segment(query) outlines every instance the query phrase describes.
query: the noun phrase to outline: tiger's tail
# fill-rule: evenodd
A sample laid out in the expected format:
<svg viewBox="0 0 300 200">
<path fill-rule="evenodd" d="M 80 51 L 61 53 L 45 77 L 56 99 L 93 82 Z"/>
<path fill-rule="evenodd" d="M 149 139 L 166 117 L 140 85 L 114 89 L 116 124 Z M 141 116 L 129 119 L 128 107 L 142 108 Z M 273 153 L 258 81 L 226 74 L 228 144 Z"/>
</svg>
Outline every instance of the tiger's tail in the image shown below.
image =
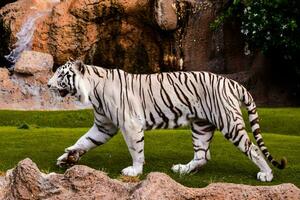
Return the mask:
<svg viewBox="0 0 300 200">
<path fill-rule="evenodd" d="M 259 123 L 259 119 L 258 114 L 256 109 L 256 105 L 250 93 L 243 87 L 242 86 L 240 93 L 240 100 L 244 103 L 246 107 L 248 112 L 249 120 L 251 126 L 252 132 L 257 144 L 264 155 L 272 164 L 274 166 L 280 169 L 284 169 L 287 163 L 287 159 L 284 157 L 282 158 L 280 163 L 274 159 L 268 150 L 264 143 L 263 138 L 261 134 Z"/>
</svg>

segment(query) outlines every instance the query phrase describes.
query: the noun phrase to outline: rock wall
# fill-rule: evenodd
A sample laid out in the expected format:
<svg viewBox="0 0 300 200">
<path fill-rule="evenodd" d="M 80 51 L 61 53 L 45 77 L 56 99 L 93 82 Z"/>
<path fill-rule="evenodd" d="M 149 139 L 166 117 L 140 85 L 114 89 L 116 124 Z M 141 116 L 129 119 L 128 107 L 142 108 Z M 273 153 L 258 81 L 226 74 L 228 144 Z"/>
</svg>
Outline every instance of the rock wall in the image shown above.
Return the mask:
<svg viewBox="0 0 300 200">
<path fill-rule="evenodd" d="M 183 0 L 179 1 L 173 0 L 128 1 L 122 0 L 66 0 L 55 6 L 50 14 L 42 18 L 37 22 L 35 34 L 33 40 L 33 50 L 52 54 L 56 64 L 62 64 L 70 58 L 80 58 L 86 62 L 106 67 L 117 67 L 133 72 L 152 72 L 176 70 L 206 70 L 220 73 L 237 72 L 249 69 L 249 63 L 242 61 L 254 59 L 243 54 L 244 45 L 237 29 L 230 29 L 230 24 L 215 31 L 210 28 L 210 24 L 216 17 L 224 2 L 215 0 Z M 3 21 L 2 34 L 10 30 L 9 49 L 16 41 L 16 34 L 22 24 L 33 12 L 30 8 L 36 2 L 33 0 L 19 0 L 18 2 L 8 5 L 1 9 L 0 16 Z M 8 52 L 0 52 L 1 57 Z"/>
<path fill-rule="evenodd" d="M 37 166 L 29 158 L 21 161 L 14 169 L 7 171 L 6 177 L 0 177 L 0 199 L 12 200 L 19 199 L 29 199 L 33 200 L 37 199 L 62 200 L 68 199 L 73 200 L 78 199 L 106 199 L 129 199 L 158 200 L 203 199 L 209 200 L 230 199 L 242 199 L 279 200 L 283 199 L 296 200 L 300 199 L 300 189 L 292 184 L 284 184 L 272 186 L 252 186 L 237 184 L 217 183 L 213 183 L 204 188 L 188 188 L 176 182 L 167 175 L 163 173 L 154 172 L 147 175 L 145 180 L 133 183 L 126 183 L 119 180 L 111 179 L 103 172 L 80 165 L 76 165 L 69 169 L 63 174 L 52 173 L 48 174 L 41 173 Z"/>
<path fill-rule="evenodd" d="M 53 61 L 53 57 L 49 54 L 32 51 L 24 51 L 15 65 L 13 75 L 7 68 L 0 68 L 0 109 L 5 109 L 37 110 L 78 109 L 87 107 L 89 105 L 83 105 L 76 101 L 73 97 L 62 98 L 50 91 L 47 86 L 48 79 L 52 76 Z"/>
<path fill-rule="evenodd" d="M 233 21 L 225 24 L 217 30 L 212 30 L 209 25 L 219 14 L 224 2 L 223 0 L 119 0 L 64 0 L 55 6 L 50 13 L 38 19 L 32 42 L 32 50 L 47 53 L 53 55 L 55 68 L 64 63 L 70 58 L 81 59 L 86 63 L 97 65 L 108 68 L 121 68 L 132 73 L 148 73 L 164 71 L 185 70 L 203 70 L 222 74 L 226 74 L 230 77 L 235 77 L 250 90 L 259 105 L 292 105 L 289 86 L 272 83 L 272 73 L 268 60 L 258 52 L 248 51 L 239 32 L 238 23 Z M 0 9 L 0 36 L 4 43 L 0 48 L 0 65 L 7 65 L 2 57 L 8 54 L 17 40 L 16 35 L 24 21 L 34 12 L 32 6 L 39 8 L 40 4 L 35 0 L 18 0 L 17 2 L 7 5 Z M 244 74 L 241 79 L 238 74 Z"/>
<path fill-rule="evenodd" d="M 12 3 L 16 1 L 17 0 L 1 0 L 0 3 L 0 8 L 1 8 L 6 5 L 10 3 Z"/>
</svg>

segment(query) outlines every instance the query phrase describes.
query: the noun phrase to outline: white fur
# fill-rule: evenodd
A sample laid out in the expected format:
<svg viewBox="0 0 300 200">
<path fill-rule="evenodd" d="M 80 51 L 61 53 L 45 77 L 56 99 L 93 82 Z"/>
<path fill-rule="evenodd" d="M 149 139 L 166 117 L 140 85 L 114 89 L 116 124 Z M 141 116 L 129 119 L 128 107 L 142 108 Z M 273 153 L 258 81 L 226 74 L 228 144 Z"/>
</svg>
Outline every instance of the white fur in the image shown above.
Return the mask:
<svg viewBox="0 0 300 200">
<path fill-rule="evenodd" d="M 83 79 L 82 78 L 81 76 L 80 76 L 77 81 L 77 88 L 79 88 L 81 89 L 77 92 L 79 92 L 79 96 L 77 97 L 80 97 L 80 102 L 84 104 L 88 104 L 89 103 L 89 99 L 90 87 L 89 83 Z"/>
<path fill-rule="evenodd" d="M 210 160 L 209 144 L 212 138 L 215 128 L 222 128 L 222 133 L 254 162 L 261 169 L 256 178 L 262 181 L 271 181 L 273 177 L 271 169 L 265 160 L 258 147 L 250 143 L 239 108 L 240 99 L 236 98 L 239 94 L 249 95 L 245 89 L 237 83 L 210 73 L 196 72 L 189 74 L 185 72 L 179 72 L 167 74 L 139 75 L 129 74 L 121 70 L 108 70 L 85 65 L 81 72 L 75 69 L 76 75 L 75 83 L 77 91 L 76 95 L 83 104 L 91 101 L 94 108 L 95 118 L 93 127 L 84 135 L 61 156 L 57 160 L 58 165 L 67 164 L 70 151 L 87 152 L 97 146 L 104 144 L 120 130 L 128 147 L 132 160 L 132 165 L 123 169 L 121 174 L 129 176 L 137 176 L 143 172 L 144 156 L 144 130 L 158 127 L 171 128 L 182 125 L 192 124 L 193 136 L 194 158 L 187 164 L 177 164 L 172 167 L 172 171 L 182 174 L 189 173 L 198 169 Z M 59 87 L 55 82 L 57 78 L 57 73 L 48 82 L 54 87 Z M 212 99 L 217 99 L 219 103 L 219 110 L 217 110 Z M 230 87 L 240 91 L 233 94 Z M 246 96 L 246 101 L 251 102 L 251 96 Z M 68 65 L 76 69 L 76 63 Z M 256 108 L 253 102 L 248 108 Z M 257 123 L 252 128 L 259 128 Z M 232 112 L 232 106 L 237 109 Z M 250 120 L 255 117 L 250 115 Z M 213 93 L 215 97 L 209 97 Z"/>
</svg>

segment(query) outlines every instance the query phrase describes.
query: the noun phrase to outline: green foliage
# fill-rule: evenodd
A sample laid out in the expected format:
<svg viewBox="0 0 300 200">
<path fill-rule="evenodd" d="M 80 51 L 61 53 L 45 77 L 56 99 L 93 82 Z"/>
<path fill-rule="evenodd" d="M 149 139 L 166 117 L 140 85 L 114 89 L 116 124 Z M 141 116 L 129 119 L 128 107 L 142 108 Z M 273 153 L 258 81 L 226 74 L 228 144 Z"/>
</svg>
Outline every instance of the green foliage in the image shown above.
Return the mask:
<svg viewBox="0 0 300 200">
<path fill-rule="evenodd" d="M 292 66 L 299 70 L 300 70 L 299 62 L 300 44 L 300 0 L 275 0 L 271 1 L 263 0 L 229 0 L 221 15 L 211 24 L 211 27 L 215 29 L 221 25 L 221 24 L 234 18 L 236 20 L 241 22 L 241 32 L 250 48 L 257 48 L 263 51 L 267 55 L 278 61 L 279 60 L 284 60 L 286 65 Z"/>
<path fill-rule="evenodd" d="M 260 49 L 267 54 L 275 51 L 279 51 L 282 53 L 282 57 L 286 60 L 291 60 L 296 58 L 296 53 L 299 53 L 300 47 L 300 36 L 299 38 L 300 30 L 300 22 L 299 20 L 300 16 L 299 9 L 298 0 L 290 0 L 292 1 L 282 0 L 269 1 L 263 0 L 254 0 L 246 4 L 240 17 L 242 22 L 241 31 L 247 41 L 254 47 Z"/>
<path fill-rule="evenodd" d="M 219 28 L 222 24 L 228 20 L 233 17 L 239 17 L 240 15 L 240 13 L 244 6 L 241 0 L 229 0 L 225 6 L 221 13 L 210 25 L 211 29 L 215 30 Z"/>
</svg>

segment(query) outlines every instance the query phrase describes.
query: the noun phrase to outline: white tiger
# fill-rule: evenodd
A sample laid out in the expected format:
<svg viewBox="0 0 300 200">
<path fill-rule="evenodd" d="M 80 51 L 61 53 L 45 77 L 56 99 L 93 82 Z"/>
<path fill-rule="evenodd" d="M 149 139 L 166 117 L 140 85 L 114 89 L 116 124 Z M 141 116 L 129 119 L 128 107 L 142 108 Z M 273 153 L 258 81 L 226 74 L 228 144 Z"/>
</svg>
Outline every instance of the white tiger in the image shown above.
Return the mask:
<svg viewBox="0 0 300 200">
<path fill-rule="evenodd" d="M 286 158 L 282 159 L 280 164 L 274 160 L 264 144 L 260 131 L 255 103 L 247 90 L 235 81 L 207 72 L 177 72 L 150 74 L 131 74 L 119 69 L 108 69 L 84 64 L 80 61 L 69 62 L 59 67 L 48 83 L 50 89 L 58 91 L 63 97 L 69 94 L 74 95 L 84 102 L 91 102 L 94 109 L 94 126 L 72 146 L 67 148 L 64 154 L 58 158 L 57 165 L 61 166 L 75 164 L 85 152 L 105 143 L 117 133 L 119 128 L 124 137 L 133 161 L 132 165 L 123 169 L 122 174 L 129 176 L 136 176 L 142 173 L 144 161 L 144 130 L 159 128 L 173 128 L 185 125 L 191 125 L 194 153 L 194 157 L 188 164 L 178 164 L 173 166 L 172 170 L 181 174 L 189 173 L 200 168 L 210 159 L 209 145 L 216 128 L 220 130 L 224 136 L 249 157 L 260 170 L 256 177 L 261 181 L 271 181 L 273 177 L 272 171 L 265 160 L 263 155 L 276 167 L 283 169 L 286 164 Z M 248 111 L 250 123 L 254 136 L 259 147 L 253 144 L 248 137 L 240 108 L 240 102 L 245 104 Z"/>
</svg>

